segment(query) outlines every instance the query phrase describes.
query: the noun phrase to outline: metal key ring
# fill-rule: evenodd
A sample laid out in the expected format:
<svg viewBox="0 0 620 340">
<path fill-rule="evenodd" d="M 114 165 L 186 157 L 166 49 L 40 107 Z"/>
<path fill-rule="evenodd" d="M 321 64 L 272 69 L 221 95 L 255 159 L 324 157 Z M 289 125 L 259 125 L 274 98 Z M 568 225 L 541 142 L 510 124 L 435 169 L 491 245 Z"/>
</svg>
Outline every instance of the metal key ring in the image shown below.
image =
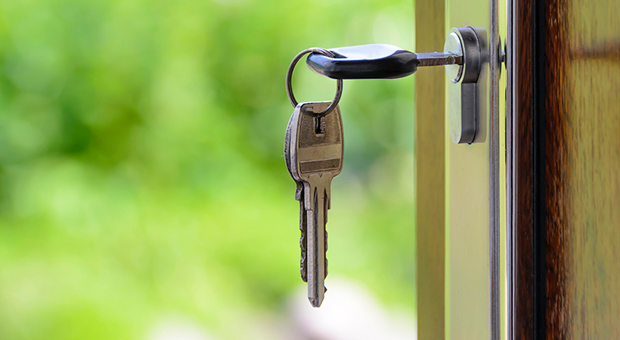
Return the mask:
<svg viewBox="0 0 620 340">
<path fill-rule="evenodd" d="M 289 100 L 294 107 L 296 107 L 298 103 L 294 96 L 291 82 L 294 69 L 297 63 L 305 54 L 312 53 L 316 53 L 320 54 L 325 55 L 332 58 L 336 56 L 334 52 L 321 48 L 309 48 L 302 51 L 295 56 L 292 61 L 287 71 L 286 80 L 286 87 L 287 93 Z M 338 104 L 340 100 L 342 95 L 343 85 L 343 79 L 337 79 L 337 91 L 333 101 L 332 102 L 325 111 L 318 113 L 317 116 L 324 116 L 331 112 Z"/>
</svg>

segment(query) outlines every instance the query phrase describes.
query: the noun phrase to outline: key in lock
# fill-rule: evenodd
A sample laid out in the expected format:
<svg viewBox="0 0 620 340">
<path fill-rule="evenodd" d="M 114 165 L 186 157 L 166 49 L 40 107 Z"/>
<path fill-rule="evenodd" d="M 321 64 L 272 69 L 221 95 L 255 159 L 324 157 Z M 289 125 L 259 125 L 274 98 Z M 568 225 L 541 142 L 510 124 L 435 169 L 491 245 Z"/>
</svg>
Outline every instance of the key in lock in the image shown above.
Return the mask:
<svg viewBox="0 0 620 340">
<path fill-rule="evenodd" d="M 414 53 L 395 46 L 379 44 L 363 45 L 328 49 L 336 55 L 332 57 L 317 53 L 311 53 L 307 59 L 307 65 L 314 71 L 329 78 L 338 79 L 392 79 L 401 78 L 415 73 L 418 67 L 437 66 L 444 65 L 450 82 L 448 86 L 448 120 L 450 137 L 453 142 L 459 144 L 465 143 L 470 144 L 476 142 L 477 131 L 480 131 L 479 121 L 480 103 L 479 97 L 480 87 L 478 81 L 485 64 L 489 62 L 488 50 L 486 46 L 486 31 L 482 28 L 460 27 L 451 29 L 446 41 L 443 52 L 421 53 Z"/>
</svg>

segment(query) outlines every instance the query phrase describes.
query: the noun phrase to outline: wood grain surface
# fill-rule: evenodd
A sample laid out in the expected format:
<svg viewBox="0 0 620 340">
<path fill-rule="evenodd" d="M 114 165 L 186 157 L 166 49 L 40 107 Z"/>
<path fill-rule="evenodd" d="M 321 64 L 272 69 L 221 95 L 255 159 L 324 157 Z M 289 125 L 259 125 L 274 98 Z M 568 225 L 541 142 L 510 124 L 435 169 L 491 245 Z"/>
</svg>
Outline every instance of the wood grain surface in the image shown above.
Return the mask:
<svg viewBox="0 0 620 340">
<path fill-rule="evenodd" d="M 550 126 L 547 130 L 547 225 L 547 298 L 548 338 L 569 339 L 620 339 L 620 66 L 620 22 L 620 1 L 555 0 L 548 3 L 547 26 L 553 43 L 547 44 L 547 58 L 548 118 Z"/>
<path fill-rule="evenodd" d="M 515 66 L 523 68 L 515 79 L 516 92 L 514 145 L 515 235 L 515 293 L 514 320 L 515 337 L 521 339 L 620 339 L 620 33 L 619 29 L 620 2 L 613 0 L 590 1 L 578 0 L 517 1 L 516 13 L 523 15 L 518 23 L 521 35 L 515 34 Z"/>
<path fill-rule="evenodd" d="M 510 332 L 515 339 L 533 339 L 536 327 L 535 312 L 535 291 L 534 230 L 534 212 L 535 206 L 533 198 L 534 153 L 535 137 L 533 129 L 534 120 L 533 89 L 535 84 L 533 80 L 534 34 L 532 1 L 515 0 L 512 4 L 513 25 L 516 29 L 512 30 L 511 45 L 512 53 L 509 57 L 510 69 L 509 81 L 512 85 L 512 96 L 509 100 L 512 106 L 508 113 L 511 124 L 509 149 L 512 157 L 508 157 L 510 163 L 508 167 L 512 173 L 512 188 L 508 190 L 513 196 L 510 201 L 514 205 L 512 209 L 512 230 L 508 232 L 512 237 L 511 257 L 512 263 L 512 276 L 511 289 L 512 305 L 511 318 L 512 328 Z"/>
</svg>

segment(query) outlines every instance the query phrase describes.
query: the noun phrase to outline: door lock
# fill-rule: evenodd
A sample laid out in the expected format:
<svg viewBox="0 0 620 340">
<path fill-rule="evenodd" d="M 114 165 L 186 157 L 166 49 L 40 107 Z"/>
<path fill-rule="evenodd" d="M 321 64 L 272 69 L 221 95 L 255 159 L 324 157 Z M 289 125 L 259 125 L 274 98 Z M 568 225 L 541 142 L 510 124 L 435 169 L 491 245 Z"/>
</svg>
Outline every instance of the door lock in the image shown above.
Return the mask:
<svg viewBox="0 0 620 340">
<path fill-rule="evenodd" d="M 478 81 L 484 63 L 488 63 L 488 54 L 485 41 L 486 32 L 482 28 L 460 27 L 451 29 L 444 46 L 444 52 L 464 55 L 464 62 L 459 65 L 445 65 L 446 74 L 450 81 L 447 87 L 448 95 L 448 122 L 450 138 L 455 144 L 465 143 L 470 144 L 474 142 L 479 127 L 480 105 L 479 95 L 480 87 Z"/>
<path fill-rule="evenodd" d="M 392 79 L 401 78 L 415 73 L 418 67 L 435 66 L 445 65 L 447 75 L 450 81 L 448 88 L 448 118 L 450 139 L 455 143 L 473 143 L 478 129 L 479 103 L 479 91 L 478 80 L 484 63 L 488 63 L 488 53 L 486 47 L 486 32 L 483 28 L 461 27 L 451 29 L 446 41 L 443 52 L 421 53 L 414 53 L 392 45 L 377 44 L 353 46 L 330 49 L 335 56 L 331 57 L 313 52 L 307 59 L 307 65 L 314 71 L 329 78 L 338 79 Z"/>
</svg>

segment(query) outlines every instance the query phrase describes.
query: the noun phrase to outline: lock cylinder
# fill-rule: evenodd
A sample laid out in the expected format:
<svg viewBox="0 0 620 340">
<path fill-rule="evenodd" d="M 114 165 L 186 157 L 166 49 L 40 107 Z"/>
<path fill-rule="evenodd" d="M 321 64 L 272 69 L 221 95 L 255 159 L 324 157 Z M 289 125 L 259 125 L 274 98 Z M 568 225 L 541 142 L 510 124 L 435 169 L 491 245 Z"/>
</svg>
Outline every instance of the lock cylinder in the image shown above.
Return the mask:
<svg viewBox="0 0 620 340">
<path fill-rule="evenodd" d="M 481 70 L 482 63 L 488 59 L 485 55 L 484 38 L 486 34 L 483 28 L 463 27 L 451 29 L 444 46 L 444 53 L 459 54 L 463 56 L 463 63 L 459 65 L 445 65 L 446 74 L 450 82 L 447 87 L 448 97 L 448 116 L 449 134 L 452 141 L 458 144 L 466 143 L 470 144 L 475 142 L 477 133 L 480 128 L 479 116 L 480 106 L 478 82 Z"/>
</svg>

